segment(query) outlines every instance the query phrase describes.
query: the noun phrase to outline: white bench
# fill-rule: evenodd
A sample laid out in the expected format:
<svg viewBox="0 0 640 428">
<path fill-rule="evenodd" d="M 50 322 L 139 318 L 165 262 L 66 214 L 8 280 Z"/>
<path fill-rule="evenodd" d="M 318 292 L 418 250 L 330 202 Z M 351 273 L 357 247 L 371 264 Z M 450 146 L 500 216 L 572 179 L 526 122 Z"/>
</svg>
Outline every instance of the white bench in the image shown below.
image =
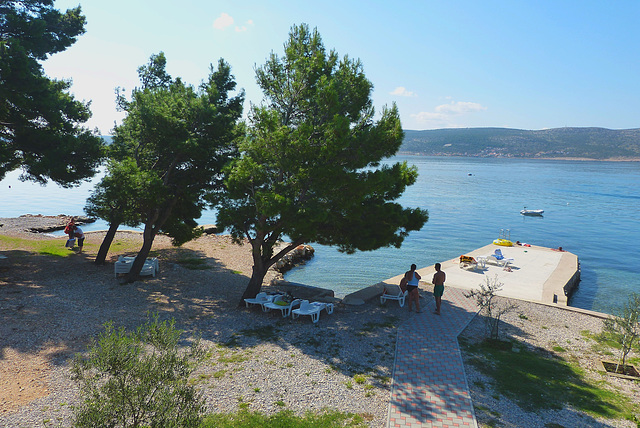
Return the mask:
<svg viewBox="0 0 640 428">
<path fill-rule="evenodd" d="M 133 264 L 135 257 L 127 257 L 119 256 L 118 261 L 115 262 L 114 266 L 115 276 L 117 277 L 118 274 L 125 274 L 129 273 Z M 147 258 L 145 261 L 140 273 L 140 275 L 147 276 L 152 275 L 154 278 L 159 270 L 159 263 L 157 258 Z"/>
</svg>

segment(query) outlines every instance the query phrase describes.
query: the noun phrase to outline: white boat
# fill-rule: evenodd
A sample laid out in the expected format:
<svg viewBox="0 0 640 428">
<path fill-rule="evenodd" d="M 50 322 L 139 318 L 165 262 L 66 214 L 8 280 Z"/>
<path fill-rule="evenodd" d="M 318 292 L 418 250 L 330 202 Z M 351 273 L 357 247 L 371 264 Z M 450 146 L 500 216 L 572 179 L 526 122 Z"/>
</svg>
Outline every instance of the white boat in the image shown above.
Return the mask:
<svg viewBox="0 0 640 428">
<path fill-rule="evenodd" d="M 533 216 L 542 216 L 544 212 L 544 210 L 539 209 L 537 210 L 527 209 L 525 206 L 524 209 L 520 211 L 520 214 L 524 215 Z"/>
</svg>

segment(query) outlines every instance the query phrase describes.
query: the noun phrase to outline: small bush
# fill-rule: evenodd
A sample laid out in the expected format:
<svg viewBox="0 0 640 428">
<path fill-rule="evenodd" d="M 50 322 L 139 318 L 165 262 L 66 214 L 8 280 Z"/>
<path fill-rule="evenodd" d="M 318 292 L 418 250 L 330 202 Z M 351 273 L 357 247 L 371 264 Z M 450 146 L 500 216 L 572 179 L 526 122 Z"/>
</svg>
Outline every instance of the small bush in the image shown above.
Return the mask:
<svg viewBox="0 0 640 428">
<path fill-rule="evenodd" d="M 111 322 L 105 324 L 105 331 L 91 344 L 87 356 L 77 355 L 73 363 L 72 371 L 74 379 L 80 383 L 82 402 L 74 411 L 74 427 L 199 427 L 204 409 L 204 399 L 188 381 L 195 368 L 195 364 L 205 357 L 197 341 L 185 350 L 180 350 L 178 345 L 181 332 L 174 327 L 175 321 L 159 322 L 156 314 L 150 321 L 133 332 L 127 332 L 124 328 L 116 329 Z"/>
</svg>

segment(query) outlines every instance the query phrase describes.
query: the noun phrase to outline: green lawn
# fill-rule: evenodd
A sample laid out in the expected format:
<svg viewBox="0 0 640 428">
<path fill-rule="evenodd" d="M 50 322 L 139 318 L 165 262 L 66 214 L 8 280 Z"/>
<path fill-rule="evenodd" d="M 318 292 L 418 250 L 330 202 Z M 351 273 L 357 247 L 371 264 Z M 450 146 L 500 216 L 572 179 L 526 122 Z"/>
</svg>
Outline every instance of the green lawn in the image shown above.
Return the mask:
<svg viewBox="0 0 640 428">
<path fill-rule="evenodd" d="M 470 361 L 479 371 L 492 378 L 496 391 L 517 403 L 522 409 L 532 412 L 544 409 L 557 409 L 571 407 L 595 417 L 602 417 L 612 419 L 626 419 L 635 421 L 640 409 L 624 395 L 612 388 L 604 381 L 600 382 L 587 379 L 584 370 L 572 361 L 547 353 L 529 350 L 517 343 L 513 346 L 518 352 L 512 350 L 512 346 L 505 347 L 486 341 L 475 345 L 463 344 L 465 351 L 472 355 Z"/>
</svg>

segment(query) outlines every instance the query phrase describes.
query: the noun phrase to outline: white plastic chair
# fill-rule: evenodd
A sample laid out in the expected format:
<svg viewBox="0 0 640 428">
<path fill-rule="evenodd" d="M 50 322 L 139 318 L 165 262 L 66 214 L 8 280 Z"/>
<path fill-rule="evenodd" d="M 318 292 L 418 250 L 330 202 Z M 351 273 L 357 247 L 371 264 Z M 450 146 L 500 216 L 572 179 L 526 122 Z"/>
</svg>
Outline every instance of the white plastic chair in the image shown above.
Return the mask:
<svg viewBox="0 0 640 428">
<path fill-rule="evenodd" d="M 403 292 L 401 288 L 397 285 L 385 284 L 383 293 L 380 297 L 381 304 L 383 304 L 388 300 L 395 300 L 399 302 L 400 307 L 404 307 L 406 297 L 408 296 L 408 291 Z"/>
<path fill-rule="evenodd" d="M 264 308 L 266 308 L 265 312 L 272 310 L 276 310 L 276 309 L 281 311 L 283 317 L 286 317 L 290 315 L 292 308 L 300 305 L 301 301 L 300 299 L 295 299 L 286 305 L 282 304 L 278 304 L 278 302 L 284 302 L 283 295 L 279 295 L 274 298 L 272 302 L 268 302 L 264 304 Z"/>
<path fill-rule="evenodd" d="M 478 267 L 479 261 L 475 259 L 475 258 L 471 256 L 461 255 L 459 261 L 459 267 L 462 269 L 470 269 L 474 270 Z"/>
<path fill-rule="evenodd" d="M 127 257 L 119 256 L 114 265 L 115 277 L 119 274 L 125 274 L 129 273 L 133 264 L 135 257 Z M 157 258 L 149 258 L 145 260 L 145 261 L 140 273 L 140 275 L 146 276 L 150 275 L 154 277 L 159 270 L 159 263 Z"/>
<path fill-rule="evenodd" d="M 331 303 L 315 302 L 310 303 L 308 300 L 303 300 L 300 305 L 299 309 L 293 309 L 291 315 L 293 320 L 302 315 L 307 315 L 311 316 L 312 322 L 315 323 L 319 322 L 320 313 L 324 308 L 328 314 L 332 314 L 335 306 Z"/>
<path fill-rule="evenodd" d="M 486 261 L 490 261 L 494 263 L 498 266 L 507 267 L 510 263 L 514 261 L 514 258 L 508 258 L 503 255 L 500 249 L 496 249 L 493 254 L 486 256 Z"/>
<path fill-rule="evenodd" d="M 266 303 L 272 302 L 276 295 L 269 295 L 265 292 L 261 292 L 257 294 L 255 298 L 248 298 L 244 299 L 247 309 L 251 305 L 260 305 L 263 312 L 267 312 L 269 310 L 264 307 Z"/>
</svg>

